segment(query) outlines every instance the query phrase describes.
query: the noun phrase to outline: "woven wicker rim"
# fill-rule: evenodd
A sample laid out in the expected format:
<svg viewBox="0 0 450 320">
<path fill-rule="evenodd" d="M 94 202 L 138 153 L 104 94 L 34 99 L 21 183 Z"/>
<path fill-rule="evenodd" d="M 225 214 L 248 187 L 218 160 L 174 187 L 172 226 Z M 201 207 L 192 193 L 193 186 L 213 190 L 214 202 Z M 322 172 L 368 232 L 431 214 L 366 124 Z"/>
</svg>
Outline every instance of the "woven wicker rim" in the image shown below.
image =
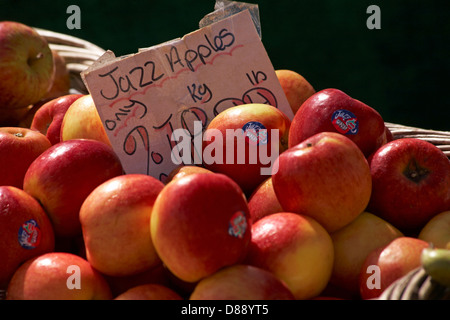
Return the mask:
<svg viewBox="0 0 450 320">
<path fill-rule="evenodd" d="M 83 71 L 105 53 L 105 50 L 85 40 L 68 35 L 39 28 L 35 28 L 43 37 L 47 39 L 51 49 L 55 50 L 65 59 L 67 67 L 70 71 L 72 88 L 77 91 L 83 93 L 89 93 L 81 79 L 80 74 Z M 386 125 L 393 135 L 394 139 L 407 138 L 418 138 L 430 142 L 436 146 L 450 159 L 450 131 L 440 131 L 429 129 L 425 129 L 386 122 Z"/>
</svg>

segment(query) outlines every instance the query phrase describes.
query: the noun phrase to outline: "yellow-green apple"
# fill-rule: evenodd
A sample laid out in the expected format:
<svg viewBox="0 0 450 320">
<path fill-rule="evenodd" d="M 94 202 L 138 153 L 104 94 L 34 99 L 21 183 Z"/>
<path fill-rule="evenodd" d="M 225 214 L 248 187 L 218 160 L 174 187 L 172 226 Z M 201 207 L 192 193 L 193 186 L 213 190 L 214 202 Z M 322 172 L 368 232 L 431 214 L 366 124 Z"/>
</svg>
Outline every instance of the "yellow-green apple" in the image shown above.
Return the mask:
<svg viewBox="0 0 450 320">
<path fill-rule="evenodd" d="M 114 300 L 183 300 L 180 294 L 168 287 L 160 284 L 148 283 L 149 284 L 144 284 L 131 288 L 117 296 L 116 296 Z"/>
<path fill-rule="evenodd" d="M 248 201 L 248 205 L 250 212 L 250 216 L 253 223 L 265 216 L 274 213 L 282 212 L 283 210 L 280 204 L 273 188 L 272 177 L 269 177 L 259 185 L 251 195 Z"/>
<path fill-rule="evenodd" d="M 236 264 L 224 268 L 205 278 L 199 281 L 188 300 L 294 300 L 295 298 L 293 294 L 282 280 L 277 277 L 270 271 L 250 265 L 240 264 Z"/>
<path fill-rule="evenodd" d="M 164 182 L 166 184 L 167 184 L 173 180 L 195 173 L 213 173 L 213 172 L 209 170 L 199 166 L 191 165 L 180 165 L 171 171 L 168 176 Z"/>
<path fill-rule="evenodd" d="M 337 287 L 342 289 L 356 297 L 359 296 L 359 276 L 362 265 L 368 254 L 379 247 L 386 245 L 396 238 L 403 236 L 403 233 L 386 221 L 369 212 L 362 212 L 356 219 L 346 226 L 331 234 L 334 246 L 334 263 L 333 270 L 330 282 Z"/>
<path fill-rule="evenodd" d="M 213 118 L 204 133 L 203 162 L 205 168 L 217 173 L 225 174 L 237 182 L 247 196 L 251 194 L 257 186 L 271 175 L 271 168 L 279 154 L 286 150 L 288 146 L 288 137 L 290 125 L 290 120 L 284 113 L 271 105 L 252 103 L 240 105 L 226 109 Z"/>
<path fill-rule="evenodd" d="M 439 213 L 428 221 L 419 233 L 418 238 L 428 242 L 432 244 L 436 248 L 450 249 L 450 210 Z"/>
<path fill-rule="evenodd" d="M 319 295 L 326 286 L 330 279 L 333 267 L 334 252 L 332 239 L 327 231 L 315 220 L 308 216 L 287 212 L 281 212 L 269 215 L 262 218 L 254 223 L 251 230 L 252 234 L 250 247 L 245 262 L 251 265 L 265 269 L 271 272 L 284 282 L 297 299 L 308 299 Z"/>
<path fill-rule="evenodd" d="M 292 70 L 286 69 L 279 69 L 275 71 L 276 75 L 285 94 L 292 110 L 295 115 L 298 110 L 305 101 L 311 96 L 317 92 L 312 85 L 300 74 Z"/>
<path fill-rule="evenodd" d="M 142 174 L 125 174 L 107 180 L 94 189 L 87 197 L 82 204 L 79 215 L 86 251 L 86 258 L 94 268 L 107 275 L 114 276 L 125 276 L 139 273 L 157 265 L 160 261 L 152 242 L 149 224 L 155 200 L 165 185 L 156 178 Z"/>
<path fill-rule="evenodd" d="M 220 268 L 237 263 L 243 260 L 246 255 L 251 236 L 251 227 L 247 202 L 241 189 L 232 179 L 222 174 L 212 174 L 196 173 L 174 180 L 166 185 L 156 199 L 151 215 L 150 226 L 153 243 L 160 258 L 170 271 L 177 277 L 184 281 L 195 282 L 215 272 Z M 222 251 L 218 248 L 227 248 Z"/>
<path fill-rule="evenodd" d="M 17 108 L 24 108 L 41 100 L 48 91 L 52 83 L 53 71 L 54 70 L 52 53 L 48 43 L 39 33 L 30 26 L 14 21 L 0 21 L 0 108 L 8 109 Z"/>
<path fill-rule="evenodd" d="M 50 221 L 44 210 L 37 201 L 21 189 L 10 186 L 0 186 L 0 232 L 1 236 L 0 247 L 1 266 L 0 271 L 0 289 L 6 289 L 7 285 L 13 274 L 20 264 L 31 258 L 54 250 L 55 242 L 53 229 Z"/>
<path fill-rule="evenodd" d="M 362 299 L 373 299 L 378 297 L 390 284 L 404 276 L 409 272 L 421 265 L 421 254 L 423 249 L 429 247 L 428 243 L 420 239 L 406 236 L 402 236 L 393 240 L 388 244 L 375 249 L 368 254 L 361 267 L 359 280 L 360 294 Z"/>
<path fill-rule="evenodd" d="M 61 141 L 66 141 L 72 139 L 91 139 L 100 141 L 111 146 L 111 144 L 101 120 L 91 95 L 87 94 L 73 102 L 65 113 L 61 127 Z"/>
<path fill-rule="evenodd" d="M 84 96 L 81 94 L 70 94 L 58 97 L 46 102 L 41 106 L 39 108 L 34 115 L 30 127 L 33 130 L 39 131 L 46 136 L 53 145 L 61 141 L 60 139 L 61 135 L 61 127 L 65 113 L 74 101 Z"/>
<path fill-rule="evenodd" d="M 295 115 L 292 121 L 289 136 L 289 147 L 295 146 L 306 139 L 320 132 L 335 132 L 343 135 L 349 138 L 359 147 L 366 157 L 370 156 L 374 152 L 386 142 L 386 133 L 384 120 L 376 110 L 362 102 L 351 97 L 340 90 L 331 88 L 319 91 L 306 100 L 300 109 Z"/>
<path fill-rule="evenodd" d="M 7 300 L 109 300 L 113 298 L 109 287 L 106 281 L 102 275 L 90 265 L 88 261 L 74 254 L 62 252 L 49 252 L 28 260 L 17 269 L 10 282 L 7 291 Z"/>
<path fill-rule="evenodd" d="M 348 224 L 364 211 L 369 201 L 371 193 L 371 177 L 369 165 L 363 154 L 356 144 L 345 136 L 335 132 L 321 132 L 290 148 L 280 155 L 277 161 L 278 171 L 272 175 L 273 188 L 284 211 L 293 212 L 310 216 L 319 222 L 329 232 L 333 232 Z"/>
<path fill-rule="evenodd" d="M 367 210 L 388 221 L 401 230 L 406 233 L 421 229 L 432 217 L 439 213 L 450 209 L 450 161 L 442 151 L 430 142 L 416 138 L 401 138 L 388 143 L 375 152 L 369 159 L 373 185 L 372 194 Z"/>
<path fill-rule="evenodd" d="M 23 188 L 23 179 L 28 168 L 35 159 L 45 151 L 51 147 L 51 144 L 47 137 L 39 132 L 27 128 L 13 127 L 0 127 L 0 185 L 5 185 L 14 186 L 19 188 Z"/>
<path fill-rule="evenodd" d="M 67 68 L 65 58 L 59 54 L 57 50 L 52 50 L 53 61 L 54 65 L 52 83 L 48 91 L 42 100 L 50 100 L 64 95 L 68 95 L 71 87 L 71 82 L 69 69 Z"/>
<path fill-rule="evenodd" d="M 81 234 L 81 225 L 79 219 L 79 211 L 84 200 L 98 185 L 112 178 L 123 174 L 123 169 L 119 159 L 111 147 L 99 141 L 87 139 L 74 139 L 56 144 L 45 151 L 31 163 L 25 175 L 23 189 L 39 201 L 51 219 L 55 233 L 57 237 L 72 237 Z"/>
</svg>

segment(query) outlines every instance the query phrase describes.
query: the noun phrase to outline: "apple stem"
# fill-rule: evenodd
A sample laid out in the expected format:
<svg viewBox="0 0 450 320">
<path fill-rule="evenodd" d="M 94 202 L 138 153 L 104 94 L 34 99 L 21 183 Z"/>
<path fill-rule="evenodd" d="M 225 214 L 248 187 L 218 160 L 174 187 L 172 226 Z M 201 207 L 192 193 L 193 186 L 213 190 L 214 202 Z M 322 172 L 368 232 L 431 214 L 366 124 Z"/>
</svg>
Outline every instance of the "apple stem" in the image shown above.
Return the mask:
<svg viewBox="0 0 450 320">
<path fill-rule="evenodd" d="M 21 133 L 15 133 L 14 136 L 22 138 L 23 137 L 25 136 Z"/>
<path fill-rule="evenodd" d="M 418 183 L 428 175 L 429 171 L 425 168 L 419 166 L 415 159 L 412 159 L 408 164 L 408 165 L 404 171 L 404 175 L 409 179 L 417 183 Z"/>
<path fill-rule="evenodd" d="M 44 55 L 42 52 L 40 52 L 36 54 L 36 56 L 29 58 L 27 62 L 28 62 L 28 65 L 32 65 L 35 61 L 42 59 Z"/>
</svg>

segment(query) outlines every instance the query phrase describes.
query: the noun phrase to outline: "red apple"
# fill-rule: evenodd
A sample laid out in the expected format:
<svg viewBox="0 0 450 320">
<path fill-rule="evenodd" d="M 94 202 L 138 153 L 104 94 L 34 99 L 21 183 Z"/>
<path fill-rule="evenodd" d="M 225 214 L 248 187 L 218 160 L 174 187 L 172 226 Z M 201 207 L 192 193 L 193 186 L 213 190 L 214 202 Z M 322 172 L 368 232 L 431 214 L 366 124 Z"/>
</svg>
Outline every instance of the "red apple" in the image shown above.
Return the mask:
<svg viewBox="0 0 450 320">
<path fill-rule="evenodd" d="M 360 101 L 353 98 L 341 91 L 336 89 L 325 89 L 316 93 L 307 99 L 293 118 L 289 135 L 289 146 L 291 147 L 296 145 L 317 133 L 322 132 L 336 132 L 346 136 L 350 139 L 359 147 L 366 157 L 370 156 L 374 152 L 382 145 L 386 142 L 386 134 L 384 120 L 376 110 Z"/>
<path fill-rule="evenodd" d="M 1 108 L 1 105 L 0 108 L 0 127 L 22 127 L 21 123 L 23 119 L 27 116 L 31 108 L 30 106 L 24 107 L 25 108 L 9 109 Z"/>
<path fill-rule="evenodd" d="M 173 180 L 195 173 L 213 173 L 213 172 L 209 170 L 199 166 L 191 165 L 180 165 L 180 166 L 171 171 L 170 173 L 164 182 L 166 184 L 167 184 Z"/>
<path fill-rule="evenodd" d="M 101 142 L 87 139 L 76 139 L 68 141 L 61 142 L 49 148 L 32 162 L 25 175 L 23 189 L 38 200 L 42 205 L 51 219 L 57 237 L 71 237 L 81 234 L 81 225 L 79 219 L 79 211 L 84 200 L 96 187 L 107 180 L 124 173 L 119 159 L 112 148 Z"/>
<path fill-rule="evenodd" d="M 203 279 L 198 283 L 190 296 L 189 300 L 295 300 L 294 296 L 285 283 L 278 278 L 272 273 L 264 269 L 249 265 L 238 264 L 226 267 Z"/>
<path fill-rule="evenodd" d="M 74 254 L 59 252 L 52 252 L 38 256 L 27 261 L 18 268 L 14 274 L 7 289 L 7 300 L 107 300 L 112 299 L 111 291 L 104 277 L 96 270 L 84 259 Z"/>
<path fill-rule="evenodd" d="M 51 86 L 53 74 L 53 59 L 51 50 L 45 38 L 40 35 L 31 27 L 21 23 L 12 21 L 0 21 L 0 108 L 9 109 L 24 108 L 41 100 L 45 95 Z"/>
<path fill-rule="evenodd" d="M 293 70 L 283 69 L 278 69 L 280 70 L 275 70 L 277 77 L 284 92 L 286 96 L 292 110 L 295 115 L 298 110 L 305 101 L 316 92 L 312 85 L 301 75 Z"/>
<path fill-rule="evenodd" d="M 246 255 L 251 235 L 248 207 L 245 197 L 238 185 L 230 178 L 222 174 L 210 174 L 196 173 L 175 180 L 166 185 L 157 198 L 152 211 L 150 225 L 153 243 L 160 258 L 170 271 L 177 277 L 184 281 L 195 282 L 215 272 L 220 268 L 240 262 Z"/>
<path fill-rule="evenodd" d="M 273 188 L 272 177 L 265 180 L 260 186 L 258 186 L 250 197 L 248 201 L 248 206 L 250 211 L 250 215 L 253 223 L 265 216 L 274 213 L 282 212 L 283 210 L 280 204 Z"/>
<path fill-rule="evenodd" d="M 158 284 L 148 283 L 150 284 L 143 284 L 129 289 L 116 297 L 114 300 L 183 300 L 181 296 L 171 288 Z"/>
<path fill-rule="evenodd" d="M 30 128 L 34 130 L 38 131 L 47 136 L 47 137 L 52 144 L 53 145 L 60 142 L 61 132 L 61 127 L 65 113 L 72 103 L 83 96 L 82 94 L 71 94 L 67 95 L 64 95 L 53 99 L 45 103 L 38 109 L 34 115 Z"/>
<path fill-rule="evenodd" d="M 22 190 L 11 186 L 0 186 L 0 232 L 2 241 L 0 241 L 0 254 L 2 267 L 0 269 L 0 289 L 6 289 L 7 285 L 13 274 L 20 264 L 31 258 L 54 250 L 55 242 L 53 229 L 50 221 L 45 212 L 36 200 Z"/>
<path fill-rule="evenodd" d="M 74 101 L 65 113 L 61 127 L 61 135 L 60 137 L 61 141 L 66 141 L 72 139 L 91 139 L 99 141 L 111 146 L 111 144 L 105 130 L 91 95 L 85 95 L 75 101 Z"/>
<path fill-rule="evenodd" d="M 155 200 L 164 186 L 162 182 L 150 176 L 141 174 L 129 174 L 118 176 L 110 179 L 101 184 L 92 191 L 83 202 L 79 214 L 86 251 L 86 258 L 94 268 L 107 275 L 114 276 L 125 276 L 139 273 L 157 265 L 160 261 L 151 240 L 149 223 Z"/>
<path fill-rule="evenodd" d="M 116 297 L 128 290 L 134 287 L 150 283 L 154 284 L 158 284 L 170 287 L 171 283 L 169 278 L 167 274 L 167 270 L 161 262 L 159 264 L 140 273 L 126 276 L 122 276 L 118 277 L 114 276 L 110 276 L 103 274 L 104 277 L 108 283 L 112 293 L 114 297 Z"/>
<path fill-rule="evenodd" d="M 51 147 L 50 141 L 42 134 L 31 129 L 16 127 L 0 127 L 0 185 L 7 185 L 19 188 L 23 188 L 23 180 L 26 172 L 31 163 L 40 155 L 49 148 Z"/>
<path fill-rule="evenodd" d="M 421 265 L 421 254 L 423 249 L 429 247 L 428 243 L 420 239 L 409 237 L 398 237 L 386 245 L 373 250 L 369 254 L 364 261 L 360 271 L 360 277 L 359 282 L 361 299 L 373 299 L 378 297 L 390 284 L 404 276 L 409 272 Z"/>
<path fill-rule="evenodd" d="M 251 194 L 257 186 L 270 176 L 273 163 L 278 155 L 287 149 L 290 121 L 288 117 L 275 107 L 265 104 L 258 104 L 244 104 L 229 108 L 218 114 L 209 124 L 204 134 L 203 163 L 205 168 L 217 173 L 225 174 L 237 182 L 247 196 Z M 272 140 L 274 134 L 279 136 Z"/>
<path fill-rule="evenodd" d="M 380 148 L 369 160 L 373 184 L 373 188 L 368 210 L 388 221 L 401 230 L 416 230 L 421 228 L 434 216 L 439 213 L 450 209 L 450 161 L 441 150 L 431 143 L 417 138 L 403 138 L 394 140 Z"/>
<path fill-rule="evenodd" d="M 364 211 L 369 201 L 371 193 L 371 178 L 369 165 L 361 150 L 349 139 L 345 136 L 334 132 L 322 132 L 311 137 L 281 154 L 277 160 L 278 171 L 272 176 L 273 186 L 278 199 L 284 211 L 293 212 L 310 216 L 319 222 L 329 232 L 333 232 L 348 224 Z"/>
<path fill-rule="evenodd" d="M 67 67 L 64 57 L 59 54 L 57 50 L 52 50 L 53 61 L 54 65 L 54 70 L 52 82 L 50 88 L 44 97 L 44 99 L 49 99 L 49 100 L 57 98 L 66 95 L 68 95 L 71 87 L 71 82 L 69 69 Z"/>
<path fill-rule="evenodd" d="M 359 296 L 359 279 L 360 271 L 365 259 L 371 252 L 379 247 L 389 244 L 393 240 L 404 235 L 399 230 L 386 221 L 368 212 L 362 212 L 356 219 L 346 226 L 331 234 L 334 246 L 334 252 L 335 256 L 333 270 L 330 282 L 337 287 L 355 296 Z"/>
<path fill-rule="evenodd" d="M 450 249 L 450 210 L 439 213 L 432 218 L 431 218 L 421 230 L 418 236 L 419 239 L 426 241 L 432 244 L 435 248 Z"/>
<path fill-rule="evenodd" d="M 296 299 L 308 299 L 319 295 L 328 283 L 332 272 L 334 255 L 331 237 L 325 229 L 316 221 L 310 217 L 298 214 L 286 212 L 281 212 L 266 216 L 254 223 L 251 230 L 252 234 L 250 247 L 245 262 L 251 265 L 270 271 L 285 283 Z"/>
</svg>

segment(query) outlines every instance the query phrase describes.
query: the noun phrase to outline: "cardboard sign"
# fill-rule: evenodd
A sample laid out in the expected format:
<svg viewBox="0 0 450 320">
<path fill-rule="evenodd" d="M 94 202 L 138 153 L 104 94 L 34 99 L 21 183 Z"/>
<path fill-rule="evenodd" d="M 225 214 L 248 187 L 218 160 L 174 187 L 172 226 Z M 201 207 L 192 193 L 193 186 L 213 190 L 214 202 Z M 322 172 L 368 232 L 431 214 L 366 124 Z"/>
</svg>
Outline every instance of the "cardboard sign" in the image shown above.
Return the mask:
<svg viewBox="0 0 450 320">
<path fill-rule="evenodd" d="M 194 138 L 194 122 L 201 121 L 203 131 L 216 115 L 227 108 L 244 103 L 265 103 L 277 107 L 292 119 L 293 113 L 279 83 L 270 60 L 259 37 L 249 13 L 245 10 L 230 17 L 204 27 L 181 38 L 142 50 L 135 54 L 117 58 L 110 50 L 92 66 L 82 73 L 82 77 L 93 99 L 112 145 L 119 157 L 126 173 L 141 173 L 150 175 L 163 181 L 172 170 L 178 166 L 171 157 L 171 152 L 177 143 L 172 136 L 175 129 L 182 128 L 188 130 Z"/>
</svg>

